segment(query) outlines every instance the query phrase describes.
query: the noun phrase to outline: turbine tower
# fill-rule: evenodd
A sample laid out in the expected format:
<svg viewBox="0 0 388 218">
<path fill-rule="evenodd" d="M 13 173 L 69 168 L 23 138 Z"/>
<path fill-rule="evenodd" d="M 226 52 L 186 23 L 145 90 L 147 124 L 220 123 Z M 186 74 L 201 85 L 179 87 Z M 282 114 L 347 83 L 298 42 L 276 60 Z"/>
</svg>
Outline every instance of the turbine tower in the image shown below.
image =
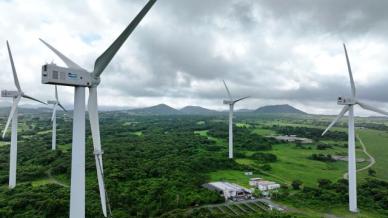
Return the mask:
<svg viewBox="0 0 388 218">
<path fill-rule="evenodd" d="M 55 100 L 51 100 L 47 101 L 47 104 L 49 104 L 53 105 L 53 111 L 51 120 L 52 122 L 52 150 L 56 150 L 56 126 L 57 128 L 56 119 L 56 115 L 57 107 L 59 106 L 63 111 L 67 112 L 66 110 L 59 101 L 58 96 L 58 92 L 56 84 L 55 87 Z"/>
<path fill-rule="evenodd" d="M 2 138 L 4 138 L 8 128 L 11 122 L 11 139 L 10 158 L 9 181 L 9 188 L 12 189 L 16 186 L 16 177 L 17 155 L 17 136 L 18 114 L 18 105 L 21 99 L 22 98 L 26 98 L 43 104 L 47 104 L 43 102 L 27 95 L 22 91 L 18 78 L 11 51 L 8 41 L 6 42 L 10 61 L 12 69 L 14 81 L 17 91 L 13 91 L 3 90 L 1 92 L 1 97 L 13 98 L 13 103 L 6 125 L 3 131 Z"/>
<path fill-rule="evenodd" d="M 345 105 L 339 114 L 323 133 L 322 136 L 337 122 L 348 112 L 348 172 L 349 194 L 349 210 L 352 212 L 358 212 L 357 204 L 356 165 L 355 138 L 354 119 L 354 111 L 353 109 L 355 105 L 359 105 L 361 108 L 388 116 L 388 112 L 386 112 L 375 107 L 369 105 L 358 100 L 356 96 L 356 90 L 351 68 L 349 59 L 347 51 L 345 44 L 343 44 L 350 79 L 351 91 L 351 97 L 338 97 L 337 104 L 340 105 Z"/>
<path fill-rule="evenodd" d="M 106 194 L 104 180 L 101 145 L 98 113 L 97 88 L 100 83 L 100 76 L 120 48 L 151 8 L 155 4 L 156 0 L 149 0 L 145 6 L 127 27 L 102 55 L 98 57 L 95 63 L 93 72 L 89 72 L 65 56 L 52 46 L 42 40 L 41 41 L 58 56 L 66 64 L 68 68 L 58 66 L 54 64 L 47 64 L 42 66 L 42 84 L 52 84 L 70 86 L 75 86 L 74 102 L 73 123 L 72 154 L 71 177 L 70 210 L 70 218 L 81 218 L 85 217 L 85 87 L 89 88 L 88 110 L 91 129 L 93 142 L 100 196 L 103 215 L 107 218 L 107 205 L 110 213 L 109 202 Z"/>
<path fill-rule="evenodd" d="M 223 101 L 223 104 L 228 104 L 229 106 L 229 159 L 233 159 L 233 116 L 234 104 L 239 101 L 243 100 L 249 97 L 249 96 L 234 100 L 224 80 L 223 81 L 224 85 L 226 89 L 229 99 Z"/>
</svg>

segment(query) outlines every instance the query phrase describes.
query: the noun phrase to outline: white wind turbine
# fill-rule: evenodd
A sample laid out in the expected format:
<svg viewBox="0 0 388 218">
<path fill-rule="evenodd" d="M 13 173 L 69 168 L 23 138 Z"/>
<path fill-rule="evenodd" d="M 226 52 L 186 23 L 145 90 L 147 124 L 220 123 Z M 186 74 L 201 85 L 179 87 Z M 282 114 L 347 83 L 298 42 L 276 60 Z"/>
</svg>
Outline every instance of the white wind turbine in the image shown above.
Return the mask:
<svg viewBox="0 0 388 218">
<path fill-rule="evenodd" d="M 11 137 L 10 158 L 9 181 L 9 188 L 11 189 L 16 186 L 16 177 L 17 155 L 17 136 L 18 114 L 18 105 L 22 97 L 36 101 L 43 104 L 47 104 L 43 102 L 27 95 L 22 91 L 18 78 L 11 51 L 8 41 L 6 42 L 10 61 L 12 69 L 14 81 L 17 91 L 2 90 L 1 95 L 3 97 L 13 98 L 13 103 L 6 125 L 3 131 L 2 137 L 4 138 L 8 128 L 11 122 Z"/>
<path fill-rule="evenodd" d="M 56 115 L 57 107 L 59 106 L 63 111 L 67 112 L 66 110 L 59 101 L 58 94 L 57 86 L 55 84 L 55 100 L 51 100 L 47 101 L 47 104 L 49 104 L 53 105 L 53 111 L 51 120 L 52 122 L 52 150 L 56 150 L 56 126 L 57 128 L 56 119 Z"/>
<path fill-rule="evenodd" d="M 58 66 L 54 64 L 47 64 L 42 67 L 42 83 L 47 84 L 55 84 L 75 87 L 74 101 L 73 124 L 72 153 L 71 178 L 70 209 L 70 218 L 80 218 L 85 217 L 85 87 L 89 87 L 88 111 L 92 135 L 99 187 L 102 210 L 105 217 L 107 216 L 107 205 L 109 209 L 109 201 L 107 197 L 105 189 L 102 156 L 103 152 L 101 148 L 97 96 L 97 88 L 100 83 L 100 76 L 119 49 L 151 8 L 155 4 L 156 0 L 149 0 L 147 4 L 119 36 L 110 46 L 95 62 L 94 68 L 93 72 L 89 72 L 65 56 L 60 52 L 50 45 L 42 40 L 40 40 L 57 55 L 61 58 L 68 68 Z"/>
<path fill-rule="evenodd" d="M 230 100 L 224 100 L 223 103 L 229 105 L 229 158 L 232 159 L 233 159 L 233 116 L 234 104 L 239 101 L 243 100 L 249 97 L 249 96 L 238 99 L 233 99 L 231 94 L 224 80 L 223 81 L 224 85 L 226 89 L 229 99 Z"/>
<path fill-rule="evenodd" d="M 340 105 L 345 105 L 339 114 L 323 133 L 322 136 L 338 121 L 344 116 L 346 112 L 350 112 L 348 114 L 348 172 L 349 194 L 349 210 L 352 212 L 358 212 L 357 203 L 356 166 L 355 140 L 354 117 L 354 112 L 353 107 L 358 104 L 361 108 L 382 114 L 388 116 L 388 112 L 386 112 L 375 107 L 369 105 L 360 101 L 356 97 L 356 90 L 351 68 L 349 59 L 347 51 L 345 44 L 343 44 L 344 49 L 345 53 L 350 80 L 351 88 L 351 97 L 338 97 L 337 104 Z"/>
</svg>

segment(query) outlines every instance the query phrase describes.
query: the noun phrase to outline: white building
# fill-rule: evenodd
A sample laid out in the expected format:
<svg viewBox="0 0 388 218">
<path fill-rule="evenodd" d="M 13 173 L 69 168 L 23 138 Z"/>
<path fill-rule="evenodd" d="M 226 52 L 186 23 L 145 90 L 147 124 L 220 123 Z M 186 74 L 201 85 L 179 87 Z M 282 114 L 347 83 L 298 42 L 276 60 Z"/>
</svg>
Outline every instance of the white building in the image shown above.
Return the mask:
<svg viewBox="0 0 388 218">
<path fill-rule="evenodd" d="M 231 200 L 236 201 L 243 200 L 247 200 L 252 198 L 252 191 L 236 184 L 227 182 L 213 182 L 205 184 L 202 186 L 210 190 L 214 190 L 216 191 L 226 199 L 224 200 Z"/>
<path fill-rule="evenodd" d="M 266 196 L 270 195 L 270 192 L 273 191 L 274 191 L 280 188 L 280 184 L 279 184 L 275 182 L 263 180 L 262 178 L 252 178 L 251 180 L 250 178 L 249 184 L 250 186 L 254 186 L 255 188 L 259 189 L 264 196 Z"/>
<path fill-rule="evenodd" d="M 252 186 L 257 187 L 257 183 L 258 181 L 262 181 L 264 179 L 260 178 L 251 178 L 249 181 L 249 185 Z"/>
<path fill-rule="evenodd" d="M 300 142 L 305 144 L 309 144 L 313 142 L 311 139 L 306 138 L 298 137 L 295 135 L 284 135 L 282 136 L 276 136 L 272 137 L 274 138 L 281 141 L 293 142 L 300 141 Z"/>
</svg>

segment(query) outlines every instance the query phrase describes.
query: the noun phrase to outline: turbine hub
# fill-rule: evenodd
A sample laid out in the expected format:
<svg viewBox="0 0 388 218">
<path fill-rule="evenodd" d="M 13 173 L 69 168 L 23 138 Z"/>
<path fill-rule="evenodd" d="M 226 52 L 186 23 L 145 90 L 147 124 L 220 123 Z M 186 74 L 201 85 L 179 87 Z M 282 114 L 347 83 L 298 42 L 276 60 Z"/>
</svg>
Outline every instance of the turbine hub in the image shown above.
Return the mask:
<svg viewBox="0 0 388 218">
<path fill-rule="evenodd" d="M 354 98 L 346 97 L 338 97 L 337 102 L 338 105 L 354 105 L 356 104 L 356 100 Z"/>
<path fill-rule="evenodd" d="M 224 99 L 223 104 L 229 104 L 227 105 L 233 104 L 233 101 L 231 100 L 225 100 Z"/>
<path fill-rule="evenodd" d="M 100 77 L 96 77 L 93 72 L 91 76 L 92 80 L 91 83 L 91 87 L 96 87 L 100 84 L 101 80 Z"/>
</svg>

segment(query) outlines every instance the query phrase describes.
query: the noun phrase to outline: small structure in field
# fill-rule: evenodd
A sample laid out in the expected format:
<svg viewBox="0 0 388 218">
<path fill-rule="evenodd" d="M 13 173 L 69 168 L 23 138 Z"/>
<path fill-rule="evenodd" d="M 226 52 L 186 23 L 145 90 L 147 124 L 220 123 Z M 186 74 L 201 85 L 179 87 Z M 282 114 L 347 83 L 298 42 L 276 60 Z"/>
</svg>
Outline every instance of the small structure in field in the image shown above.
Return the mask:
<svg viewBox="0 0 388 218">
<path fill-rule="evenodd" d="M 244 172 L 244 175 L 247 176 L 252 176 L 253 174 L 253 172 Z"/>
<path fill-rule="evenodd" d="M 249 180 L 249 185 L 254 187 L 260 190 L 262 195 L 264 196 L 268 196 L 272 193 L 271 192 L 276 190 L 280 188 L 280 184 L 279 184 L 275 182 L 263 180 L 262 178 L 253 178 Z"/>
<path fill-rule="evenodd" d="M 313 143 L 313 140 L 311 139 L 306 138 L 298 137 L 295 135 L 285 135 L 281 136 L 271 136 L 274 138 L 281 141 L 294 142 L 300 142 L 304 144 L 308 144 Z"/>
<path fill-rule="evenodd" d="M 252 198 L 252 191 L 236 184 L 227 182 L 209 182 L 211 183 L 204 184 L 203 187 L 207 188 L 207 189 L 216 191 L 225 198 L 225 200 L 239 201 L 243 200 L 247 200 Z"/>
</svg>

